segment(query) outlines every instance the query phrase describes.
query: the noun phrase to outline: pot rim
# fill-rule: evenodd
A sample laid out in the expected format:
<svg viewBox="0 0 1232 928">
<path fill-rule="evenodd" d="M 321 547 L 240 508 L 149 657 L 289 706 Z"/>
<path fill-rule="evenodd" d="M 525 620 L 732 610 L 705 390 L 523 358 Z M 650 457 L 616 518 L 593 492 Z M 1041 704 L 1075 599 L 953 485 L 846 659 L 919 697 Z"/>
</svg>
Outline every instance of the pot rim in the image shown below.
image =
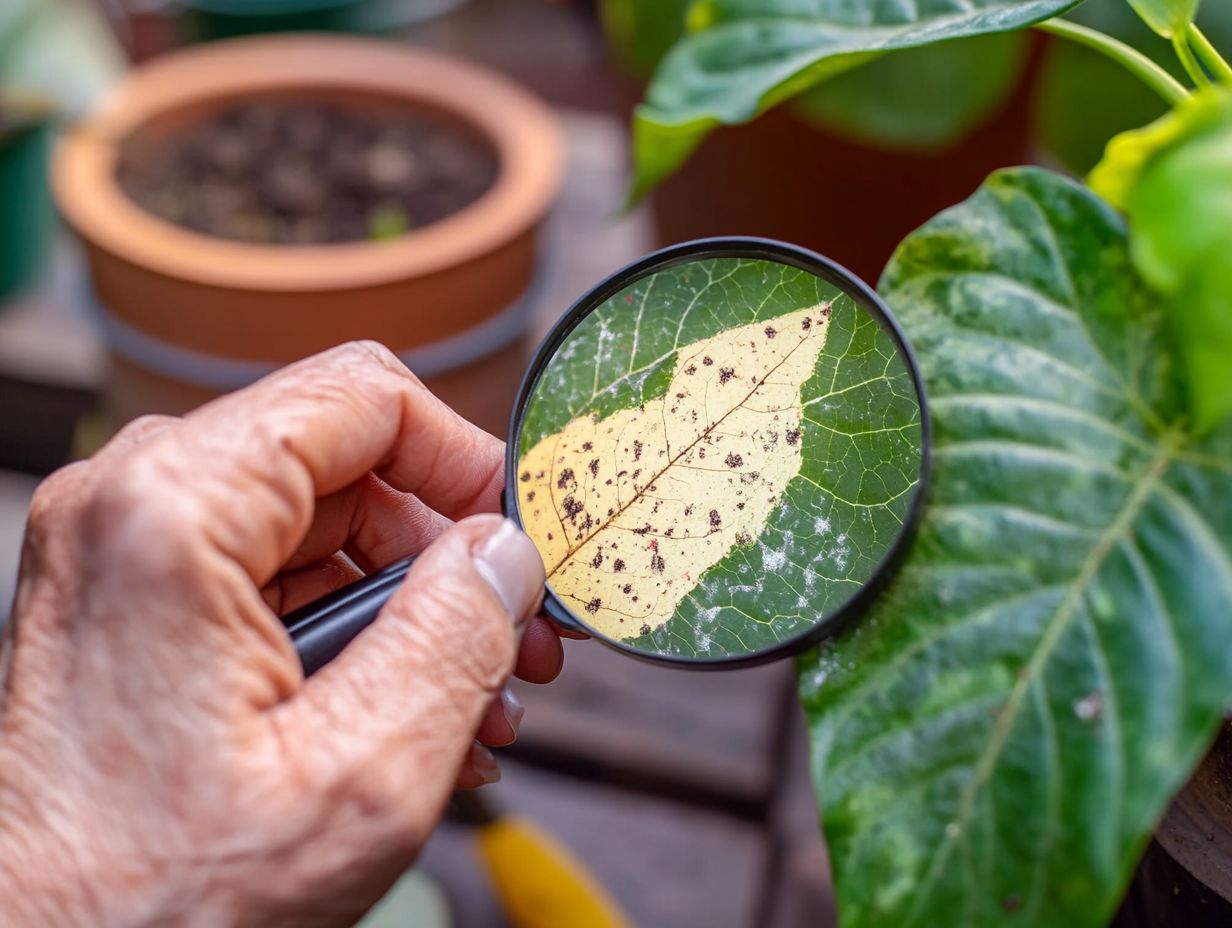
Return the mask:
<svg viewBox="0 0 1232 928">
<path fill-rule="evenodd" d="M 509 80 L 486 69 L 430 51 L 397 45 L 385 40 L 316 34 L 241 38 L 194 47 L 162 57 L 134 71 L 89 119 L 66 135 L 56 147 L 51 170 L 52 191 L 64 217 L 89 243 L 126 261 L 167 276 L 220 287 L 290 292 L 333 290 L 376 285 L 440 272 L 495 250 L 540 221 L 561 185 L 564 167 L 563 142 L 557 120 L 548 106 Z M 491 188 L 459 212 L 393 240 L 316 245 L 255 245 L 195 233 L 145 211 L 123 193 L 114 175 L 121 142 L 138 128 L 186 106 L 313 88 L 359 93 L 420 103 L 449 113 L 478 130 L 499 153 L 500 171 Z"/>
</svg>

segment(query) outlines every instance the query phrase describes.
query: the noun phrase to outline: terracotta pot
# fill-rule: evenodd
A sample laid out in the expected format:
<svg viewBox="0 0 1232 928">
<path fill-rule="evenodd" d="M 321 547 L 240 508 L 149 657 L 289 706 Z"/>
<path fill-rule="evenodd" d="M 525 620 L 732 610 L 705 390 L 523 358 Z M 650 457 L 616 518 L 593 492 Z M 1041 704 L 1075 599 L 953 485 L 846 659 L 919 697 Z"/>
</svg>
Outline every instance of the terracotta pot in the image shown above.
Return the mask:
<svg viewBox="0 0 1232 928">
<path fill-rule="evenodd" d="M 1225 928 L 1232 923 L 1232 722 L 1225 722 L 1216 742 L 1187 785 L 1178 794 L 1164 816 L 1136 872 L 1124 902 L 1111 928 Z"/>
<path fill-rule="evenodd" d="M 480 368 L 459 379 L 457 371 L 503 350 L 510 355 L 523 332 L 528 291 L 537 266 L 537 231 L 561 183 L 564 153 L 557 123 L 546 106 L 508 81 L 471 64 L 377 40 L 316 35 L 270 37 L 215 43 L 164 56 L 137 69 L 93 117 L 64 139 L 53 157 L 52 188 L 62 213 L 86 242 L 90 271 L 116 366 L 106 401 L 113 418 L 122 421 L 147 411 L 177 412 L 209 395 L 244 385 L 276 367 L 351 339 L 377 339 L 398 352 L 426 381 L 443 376 L 442 391 L 466 415 L 499 432 L 518 379 L 507 361 L 497 363 L 495 380 Z M 389 241 L 312 246 L 253 245 L 199 235 L 147 213 L 125 196 L 114 178 L 121 142 L 136 130 L 151 136 L 175 132 L 245 98 L 324 100 L 370 110 L 430 112 L 446 120 L 466 124 L 484 135 L 499 153 L 500 173 L 492 188 L 472 204 L 443 220 Z"/>
<path fill-rule="evenodd" d="M 968 197 L 994 169 L 1032 160 L 1031 98 L 1042 56 L 1042 37 L 1031 35 L 1032 46 L 1018 83 L 999 109 L 952 146 L 938 151 L 893 150 L 849 140 L 795 115 L 789 106 L 779 107 L 744 125 L 722 128 L 709 135 L 683 168 L 654 191 L 651 198 L 661 244 L 714 235 L 751 234 L 784 239 L 822 252 L 873 284 L 900 240 L 938 212 Z"/>
</svg>

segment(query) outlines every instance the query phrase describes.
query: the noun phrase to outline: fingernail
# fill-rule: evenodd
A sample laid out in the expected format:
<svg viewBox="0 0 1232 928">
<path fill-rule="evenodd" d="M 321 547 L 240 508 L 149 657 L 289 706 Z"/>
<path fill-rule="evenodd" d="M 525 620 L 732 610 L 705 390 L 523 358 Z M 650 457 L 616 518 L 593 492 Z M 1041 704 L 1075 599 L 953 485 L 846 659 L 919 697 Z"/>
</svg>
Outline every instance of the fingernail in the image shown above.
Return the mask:
<svg viewBox="0 0 1232 928">
<path fill-rule="evenodd" d="M 499 528 L 476 548 L 474 555 L 475 567 L 492 588 L 516 624 L 521 624 L 538 605 L 543 589 L 544 577 L 542 560 L 534 544 L 507 518 Z"/>
<path fill-rule="evenodd" d="M 473 743 L 471 750 L 470 761 L 473 768 L 480 777 L 485 785 L 497 782 L 501 779 L 501 771 L 492 753 L 485 747 L 478 743 Z"/>
<path fill-rule="evenodd" d="M 506 687 L 502 689 L 500 697 L 504 716 L 515 736 L 517 735 L 521 721 L 525 713 L 525 708 L 515 693 L 510 688 Z"/>
</svg>

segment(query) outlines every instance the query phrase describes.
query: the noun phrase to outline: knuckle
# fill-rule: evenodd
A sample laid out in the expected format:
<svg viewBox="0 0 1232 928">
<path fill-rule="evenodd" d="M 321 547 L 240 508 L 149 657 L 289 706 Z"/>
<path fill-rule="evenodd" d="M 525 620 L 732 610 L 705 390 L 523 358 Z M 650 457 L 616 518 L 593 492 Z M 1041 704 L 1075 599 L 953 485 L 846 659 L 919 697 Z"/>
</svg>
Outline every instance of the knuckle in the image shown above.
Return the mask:
<svg viewBox="0 0 1232 928">
<path fill-rule="evenodd" d="M 81 500 L 86 491 L 86 471 L 89 465 L 87 461 L 80 461 L 57 470 L 40 483 L 32 496 L 27 517 L 28 531 L 42 535 L 64 519 L 67 515 Z"/>
<path fill-rule="evenodd" d="M 145 414 L 131 421 L 115 434 L 109 443 L 113 446 L 121 446 L 137 442 L 177 421 L 174 417 L 160 414 Z"/>
<path fill-rule="evenodd" d="M 110 467 L 86 506 L 85 518 L 87 534 L 96 540 L 114 544 L 126 538 L 143 547 L 149 547 L 151 540 L 156 539 L 159 549 L 174 544 L 192 522 L 192 508 L 188 503 L 191 497 L 183 491 L 188 479 L 183 467 L 168 455 L 144 452 L 127 457 L 122 466 Z"/>
</svg>

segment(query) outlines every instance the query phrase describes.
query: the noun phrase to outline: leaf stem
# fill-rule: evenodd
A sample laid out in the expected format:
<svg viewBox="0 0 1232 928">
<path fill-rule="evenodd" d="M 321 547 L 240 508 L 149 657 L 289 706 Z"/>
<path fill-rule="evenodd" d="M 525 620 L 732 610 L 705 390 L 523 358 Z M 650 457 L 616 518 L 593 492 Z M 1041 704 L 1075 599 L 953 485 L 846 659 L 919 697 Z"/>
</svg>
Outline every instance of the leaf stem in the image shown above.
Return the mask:
<svg viewBox="0 0 1232 928">
<path fill-rule="evenodd" d="M 1186 38 L 1198 57 L 1215 76 L 1224 83 L 1232 84 L 1232 66 L 1223 57 L 1195 23 L 1189 23 L 1186 32 Z"/>
<path fill-rule="evenodd" d="M 1156 63 L 1137 50 L 1111 37 L 1097 31 L 1063 19 L 1052 19 L 1036 24 L 1035 28 L 1091 48 L 1119 63 L 1162 97 L 1172 107 L 1189 97 L 1189 91 Z"/>
<path fill-rule="evenodd" d="M 1211 82 L 1209 77 L 1197 59 L 1193 50 L 1187 42 L 1185 35 L 1174 31 L 1171 41 L 1175 52 L 1186 72 L 1197 87 L 1209 87 Z"/>
</svg>

